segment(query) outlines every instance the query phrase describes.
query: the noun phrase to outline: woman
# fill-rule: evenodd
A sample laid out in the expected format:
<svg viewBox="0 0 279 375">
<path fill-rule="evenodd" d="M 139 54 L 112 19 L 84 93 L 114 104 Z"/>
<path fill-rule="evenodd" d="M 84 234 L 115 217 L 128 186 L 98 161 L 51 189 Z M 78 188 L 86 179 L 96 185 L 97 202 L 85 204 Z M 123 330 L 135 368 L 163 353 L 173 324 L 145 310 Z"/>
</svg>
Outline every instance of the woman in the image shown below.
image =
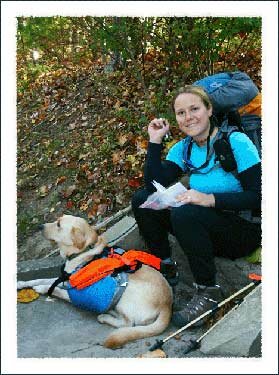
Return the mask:
<svg viewBox="0 0 279 375">
<path fill-rule="evenodd" d="M 135 193 L 132 200 L 133 211 L 141 233 L 145 240 L 150 252 L 162 258 L 163 263 L 173 265 L 168 238 L 168 232 L 174 234 L 187 257 L 195 281 L 196 293 L 184 309 L 173 314 L 173 323 L 177 326 L 183 326 L 213 307 L 223 298 L 220 286 L 216 285 L 216 270 L 214 262 L 214 256 L 223 256 L 233 259 L 251 254 L 261 243 L 261 225 L 246 221 L 237 214 L 242 210 L 260 210 L 261 202 L 261 168 L 260 159 L 256 148 L 252 142 L 244 133 L 234 132 L 230 135 L 230 142 L 237 165 L 237 173 L 225 172 L 216 158 L 210 147 L 219 132 L 212 119 L 212 105 L 208 96 L 202 88 L 195 86 L 186 86 L 177 93 L 174 102 L 174 110 L 179 128 L 187 138 L 178 142 L 170 149 L 165 161 L 161 163 L 162 139 L 170 131 L 167 120 L 155 119 L 148 125 L 149 142 L 145 167 L 145 188 Z M 166 187 L 173 183 L 188 170 L 189 180 L 189 189 L 176 198 L 183 204 L 179 207 L 158 211 L 139 207 L 154 190 L 152 183 L 153 179 Z"/>
</svg>

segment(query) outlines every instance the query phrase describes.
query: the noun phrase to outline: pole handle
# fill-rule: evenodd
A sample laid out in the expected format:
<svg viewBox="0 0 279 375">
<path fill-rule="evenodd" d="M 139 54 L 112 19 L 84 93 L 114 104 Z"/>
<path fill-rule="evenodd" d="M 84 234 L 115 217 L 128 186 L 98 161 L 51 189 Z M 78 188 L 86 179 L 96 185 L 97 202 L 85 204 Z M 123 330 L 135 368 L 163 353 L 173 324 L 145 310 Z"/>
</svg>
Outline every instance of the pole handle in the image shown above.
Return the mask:
<svg viewBox="0 0 279 375">
<path fill-rule="evenodd" d="M 164 344 L 164 341 L 162 340 L 158 340 L 158 338 L 153 346 L 150 346 L 152 347 L 148 350 L 151 352 L 157 350 L 157 349 L 161 349 L 163 344 Z"/>
<path fill-rule="evenodd" d="M 249 279 L 253 281 L 256 285 L 260 283 L 262 280 L 262 276 L 254 273 L 250 273 L 248 276 Z"/>
<path fill-rule="evenodd" d="M 190 351 L 195 350 L 199 348 L 200 348 L 201 344 L 202 343 L 198 340 L 194 340 L 196 339 L 191 338 L 187 344 L 186 348 L 183 353 L 186 354 L 188 354 Z"/>
</svg>

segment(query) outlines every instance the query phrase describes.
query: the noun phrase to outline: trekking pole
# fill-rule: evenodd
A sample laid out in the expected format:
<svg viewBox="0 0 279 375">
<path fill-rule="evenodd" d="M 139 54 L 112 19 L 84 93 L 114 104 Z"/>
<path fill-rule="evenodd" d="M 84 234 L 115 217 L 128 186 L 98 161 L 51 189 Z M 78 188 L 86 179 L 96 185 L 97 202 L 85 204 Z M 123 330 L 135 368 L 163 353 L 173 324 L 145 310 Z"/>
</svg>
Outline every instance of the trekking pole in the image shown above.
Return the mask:
<svg viewBox="0 0 279 375">
<path fill-rule="evenodd" d="M 181 328 L 175 332 L 164 339 L 160 340 L 157 340 L 155 344 L 149 349 L 149 351 L 153 351 L 157 349 L 161 349 L 164 343 L 166 342 L 177 335 L 201 320 L 206 317 L 208 317 L 214 314 L 224 305 L 238 296 L 253 287 L 257 285 L 261 282 L 261 276 L 256 274 L 249 274 L 249 279 L 253 280 L 252 282 L 229 297 L 217 304 L 214 308 L 207 311 Z"/>
<path fill-rule="evenodd" d="M 230 313 L 238 308 L 241 303 L 242 303 L 243 299 L 242 298 L 237 301 L 235 306 L 230 310 L 220 319 L 213 325 L 202 335 L 197 339 L 191 338 L 190 338 L 186 348 L 183 353 L 187 355 L 190 351 L 198 349 L 201 347 L 201 343 L 202 339 L 206 336 L 222 322 L 225 317 Z M 248 295 L 253 292 L 251 291 Z"/>
<path fill-rule="evenodd" d="M 197 339 L 191 338 L 190 338 L 188 343 L 187 344 L 186 348 L 183 353 L 186 354 L 193 350 L 199 349 L 201 345 L 201 340 L 215 328 L 224 318 L 228 313 L 227 313 L 220 319 L 211 327 L 202 335 Z M 243 300 L 241 300 L 237 302 L 237 304 L 228 312 L 234 311 L 239 305 L 242 301 Z"/>
</svg>

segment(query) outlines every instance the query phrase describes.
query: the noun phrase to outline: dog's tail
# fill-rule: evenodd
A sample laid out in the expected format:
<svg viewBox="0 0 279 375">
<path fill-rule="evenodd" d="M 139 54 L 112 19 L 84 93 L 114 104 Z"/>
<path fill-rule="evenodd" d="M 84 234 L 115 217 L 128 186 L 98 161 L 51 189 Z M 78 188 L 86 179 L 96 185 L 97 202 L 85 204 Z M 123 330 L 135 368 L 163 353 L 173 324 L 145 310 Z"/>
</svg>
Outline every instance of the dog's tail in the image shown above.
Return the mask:
<svg viewBox="0 0 279 375">
<path fill-rule="evenodd" d="M 127 327 L 120 328 L 116 330 L 106 338 L 104 345 L 108 348 L 114 349 L 121 347 L 128 342 L 143 338 L 157 335 L 163 332 L 167 327 L 170 321 L 172 310 L 167 306 L 163 309 L 162 309 L 154 322 L 148 325 L 143 326 Z"/>
</svg>

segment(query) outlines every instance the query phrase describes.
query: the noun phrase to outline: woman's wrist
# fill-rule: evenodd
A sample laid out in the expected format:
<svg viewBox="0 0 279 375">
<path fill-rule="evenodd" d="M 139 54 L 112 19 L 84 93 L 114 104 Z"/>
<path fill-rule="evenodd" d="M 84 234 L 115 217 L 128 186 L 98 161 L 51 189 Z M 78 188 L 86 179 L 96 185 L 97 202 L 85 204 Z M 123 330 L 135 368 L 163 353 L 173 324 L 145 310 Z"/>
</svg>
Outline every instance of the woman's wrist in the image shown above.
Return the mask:
<svg viewBox="0 0 279 375">
<path fill-rule="evenodd" d="M 162 139 L 161 139 L 155 138 L 157 139 L 153 138 L 151 140 L 151 137 L 149 141 L 150 143 L 161 144 L 162 143 Z"/>
<path fill-rule="evenodd" d="M 215 199 L 214 194 L 207 194 L 207 206 L 210 207 L 215 207 Z"/>
</svg>

